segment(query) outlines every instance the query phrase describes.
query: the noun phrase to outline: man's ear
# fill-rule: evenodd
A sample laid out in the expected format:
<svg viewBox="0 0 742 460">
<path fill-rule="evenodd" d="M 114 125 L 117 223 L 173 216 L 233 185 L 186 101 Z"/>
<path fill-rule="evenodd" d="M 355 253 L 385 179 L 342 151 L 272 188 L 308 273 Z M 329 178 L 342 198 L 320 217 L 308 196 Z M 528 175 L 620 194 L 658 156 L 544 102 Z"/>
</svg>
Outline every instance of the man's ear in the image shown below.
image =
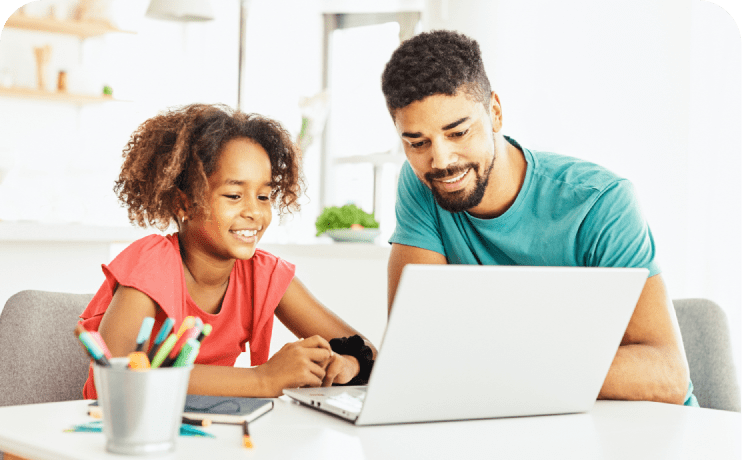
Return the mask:
<svg viewBox="0 0 742 460">
<path fill-rule="evenodd" d="M 490 97 L 490 117 L 492 122 L 492 126 L 493 132 L 499 132 L 502 127 L 502 112 L 500 103 L 498 95 L 492 90 Z"/>
</svg>

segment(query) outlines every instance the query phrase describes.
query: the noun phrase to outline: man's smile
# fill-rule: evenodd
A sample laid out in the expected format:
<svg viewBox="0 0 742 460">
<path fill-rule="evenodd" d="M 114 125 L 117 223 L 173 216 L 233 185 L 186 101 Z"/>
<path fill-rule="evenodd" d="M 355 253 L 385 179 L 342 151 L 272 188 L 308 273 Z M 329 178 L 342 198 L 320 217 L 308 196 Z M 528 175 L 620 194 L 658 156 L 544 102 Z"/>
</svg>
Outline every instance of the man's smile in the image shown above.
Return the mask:
<svg viewBox="0 0 742 460">
<path fill-rule="evenodd" d="M 443 178 L 436 178 L 431 180 L 431 182 L 435 182 L 444 190 L 448 192 L 452 192 L 460 189 L 464 186 L 469 175 L 468 173 L 473 169 L 470 167 L 464 170 L 455 176 L 452 177 L 450 176 Z"/>
</svg>

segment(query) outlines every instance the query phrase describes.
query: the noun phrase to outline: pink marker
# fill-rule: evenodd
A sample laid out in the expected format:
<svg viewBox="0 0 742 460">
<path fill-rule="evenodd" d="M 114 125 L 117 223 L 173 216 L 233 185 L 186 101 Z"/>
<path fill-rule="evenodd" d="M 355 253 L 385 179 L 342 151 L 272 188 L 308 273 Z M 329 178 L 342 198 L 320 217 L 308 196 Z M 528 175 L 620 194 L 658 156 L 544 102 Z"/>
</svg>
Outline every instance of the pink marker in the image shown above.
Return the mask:
<svg viewBox="0 0 742 460">
<path fill-rule="evenodd" d="M 99 332 L 97 331 L 88 331 L 88 332 L 93 338 L 98 345 L 99 345 L 103 352 L 106 357 L 106 358 L 111 359 L 112 355 Z"/>
</svg>

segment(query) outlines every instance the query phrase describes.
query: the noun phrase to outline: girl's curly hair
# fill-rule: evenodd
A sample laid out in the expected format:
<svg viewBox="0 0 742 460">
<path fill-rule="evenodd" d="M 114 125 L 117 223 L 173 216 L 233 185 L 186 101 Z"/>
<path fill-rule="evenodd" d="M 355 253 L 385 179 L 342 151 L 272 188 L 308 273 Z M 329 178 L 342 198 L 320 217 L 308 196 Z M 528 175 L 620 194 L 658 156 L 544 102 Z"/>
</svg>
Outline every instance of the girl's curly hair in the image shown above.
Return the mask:
<svg viewBox="0 0 742 460">
<path fill-rule="evenodd" d="M 144 228 L 148 225 L 164 230 L 177 218 L 178 212 L 184 209 L 191 218 L 207 217 L 209 212 L 207 179 L 215 171 L 223 146 L 234 138 L 249 138 L 263 147 L 269 156 L 271 167 L 271 201 L 281 214 L 299 210 L 298 200 L 304 184 L 300 168 L 300 154 L 290 135 L 278 122 L 257 114 L 247 114 L 222 105 L 192 104 L 169 110 L 145 121 L 131 136 L 123 152 L 124 162 L 114 190 L 123 206 L 127 207 L 129 220 Z"/>
</svg>

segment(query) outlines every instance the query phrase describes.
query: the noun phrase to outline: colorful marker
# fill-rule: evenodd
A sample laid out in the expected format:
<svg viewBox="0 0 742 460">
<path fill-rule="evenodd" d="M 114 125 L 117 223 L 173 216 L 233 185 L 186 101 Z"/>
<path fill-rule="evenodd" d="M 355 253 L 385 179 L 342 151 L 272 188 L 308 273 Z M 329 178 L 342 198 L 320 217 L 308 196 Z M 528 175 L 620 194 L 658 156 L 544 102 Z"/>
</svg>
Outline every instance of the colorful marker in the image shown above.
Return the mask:
<svg viewBox="0 0 742 460">
<path fill-rule="evenodd" d="M 178 354 L 173 364 L 173 367 L 186 367 L 192 365 L 196 358 L 200 350 L 200 343 L 196 338 L 192 338 L 187 340 Z"/>
<path fill-rule="evenodd" d="M 159 367 L 168 355 L 174 346 L 178 339 L 178 336 L 175 334 L 170 334 L 166 340 L 162 343 L 157 352 L 151 361 L 151 368 L 155 368 Z"/>
<path fill-rule="evenodd" d="M 199 332 L 203 330 L 204 326 L 205 326 L 202 319 L 198 317 L 196 317 L 194 327 L 196 327 L 199 331 Z"/>
<path fill-rule="evenodd" d="M 106 358 L 111 359 L 112 357 L 111 353 L 109 350 L 102 337 L 98 331 L 87 331 L 93 338 L 100 347 L 106 357 Z"/>
<path fill-rule="evenodd" d="M 143 350 L 145 342 L 149 339 L 154 323 L 155 319 L 154 317 L 145 317 L 142 322 L 136 341 L 137 345 L 134 351 L 139 352 Z"/>
<path fill-rule="evenodd" d="M 85 347 L 90 357 L 95 360 L 98 365 L 109 367 L 110 363 L 104 354 L 102 349 L 91 335 L 88 331 L 84 331 L 78 334 L 78 338 Z"/>
<path fill-rule="evenodd" d="M 192 328 L 196 325 L 196 318 L 192 316 L 187 316 L 183 321 L 176 335 L 179 337 L 183 335 L 186 331 Z"/>
<path fill-rule="evenodd" d="M 148 354 L 148 358 L 151 363 L 155 355 L 163 341 L 167 338 L 170 333 L 172 329 L 174 324 L 174 320 L 168 317 L 165 320 L 162 325 L 151 349 Z"/>
<path fill-rule="evenodd" d="M 133 370 L 141 371 L 145 371 L 151 368 L 150 362 L 147 356 L 144 352 L 140 351 L 136 351 L 129 354 L 129 362 L 128 367 Z"/>
<path fill-rule="evenodd" d="M 180 336 L 167 357 L 163 361 L 160 365 L 160 367 L 167 367 L 172 366 L 186 342 L 192 339 L 196 339 L 200 333 L 197 327 L 194 326 L 186 331 Z"/>
<path fill-rule="evenodd" d="M 202 331 L 201 332 L 197 338 L 198 341 L 201 342 L 210 334 L 212 330 L 212 326 L 209 324 L 205 324 Z"/>
</svg>

